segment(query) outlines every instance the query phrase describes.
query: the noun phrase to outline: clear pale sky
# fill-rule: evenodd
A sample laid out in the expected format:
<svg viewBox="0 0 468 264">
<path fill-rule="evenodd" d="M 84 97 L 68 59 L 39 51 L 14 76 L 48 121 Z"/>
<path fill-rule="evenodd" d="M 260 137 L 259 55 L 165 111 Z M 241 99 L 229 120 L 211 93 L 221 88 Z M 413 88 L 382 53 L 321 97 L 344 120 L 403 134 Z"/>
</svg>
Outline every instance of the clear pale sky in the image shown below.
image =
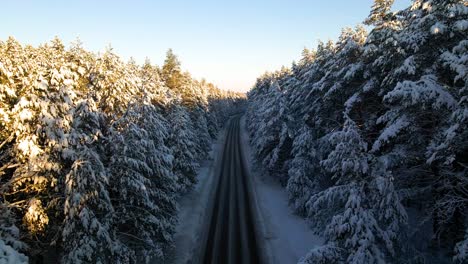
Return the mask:
<svg viewBox="0 0 468 264">
<path fill-rule="evenodd" d="M 182 62 L 182 66 L 198 79 L 204 77 L 221 88 L 242 91 L 248 91 L 262 72 L 279 69 L 283 65 L 289 66 L 293 60 L 298 59 L 304 47 L 314 48 L 318 40 L 337 39 L 343 26 L 356 26 L 366 18 L 373 0 L 251 0 L 223 1 L 208 0 L 188 1 L 177 0 L 155 1 L 145 0 L 113 1 L 69 0 L 55 1 L 11 0 L 2 2 L 2 13 L 0 17 L 0 39 L 5 41 L 8 36 L 13 36 L 24 44 L 38 45 L 58 36 L 67 44 L 79 37 L 86 48 L 92 51 L 102 51 L 110 43 L 117 54 L 126 60 L 132 56 L 141 64 L 147 56 L 154 63 L 159 65 L 163 63 L 167 49 L 172 48 Z M 411 0 L 395 0 L 394 10 L 409 6 Z"/>
</svg>

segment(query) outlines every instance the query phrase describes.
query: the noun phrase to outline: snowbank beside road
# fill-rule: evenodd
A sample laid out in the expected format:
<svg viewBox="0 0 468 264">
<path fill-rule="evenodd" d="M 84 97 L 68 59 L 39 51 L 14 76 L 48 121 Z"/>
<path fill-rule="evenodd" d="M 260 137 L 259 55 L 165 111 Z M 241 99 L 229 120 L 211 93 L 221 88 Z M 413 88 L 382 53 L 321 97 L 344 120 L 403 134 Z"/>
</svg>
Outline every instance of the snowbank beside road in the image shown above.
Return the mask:
<svg viewBox="0 0 468 264">
<path fill-rule="evenodd" d="M 210 205 L 210 198 L 214 189 L 213 185 L 216 181 L 217 176 L 215 173 L 216 165 L 221 155 L 226 132 L 225 128 L 219 135 L 217 140 L 213 144 L 207 160 L 202 163 L 197 176 L 198 182 L 191 191 L 181 197 L 179 201 L 179 220 L 174 237 L 175 247 L 171 255 L 167 261 L 168 263 L 181 264 L 191 263 L 199 248 L 204 226 L 204 222 L 206 219 L 206 214 L 210 212 L 207 207 Z"/>
<path fill-rule="evenodd" d="M 267 262 L 272 264 L 276 263 L 281 264 L 285 264 L 296 263 L 312 249 L 323 244 L 323 239 L 313 233 L 309 227 L 305 219 L 293 214 L 288 204 L 288 197 L 285 189 L 278 183 L 263 173 L 256 170 L 253 165 L 247 132 L 245 126 L 245 117 L 243 117 L 241 123 L 241 138 L 242 146 L 252 180 L 255 195 L 261 223 L 259 229 L 263 236 L 259 241 L 264 241 L 263 248 L 266 252 L 268 258 Z"/>
</svg>

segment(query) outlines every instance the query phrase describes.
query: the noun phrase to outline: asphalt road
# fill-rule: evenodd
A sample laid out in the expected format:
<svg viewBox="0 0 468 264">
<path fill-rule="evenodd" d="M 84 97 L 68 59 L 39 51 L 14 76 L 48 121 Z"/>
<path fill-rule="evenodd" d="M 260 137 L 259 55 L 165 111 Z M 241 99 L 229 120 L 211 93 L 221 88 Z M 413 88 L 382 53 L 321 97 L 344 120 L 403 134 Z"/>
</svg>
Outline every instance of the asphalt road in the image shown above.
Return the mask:
<svg viewBox="0 0 468 264">
<path fill-rule="evenodd" d="M 201 262 L 207 264 L 211 263 L 224 264 L 239 263 L 246 264 L 251 263 L 253 264 L 262 263 L 255 230 L 255 221 L 250 189 L 247 170 L 242 155 L 240 135 L 240 117 L 234 117 L 229 122 L 221 161 L 218 169 L 219 179 L 217 183 L 212 209 L 211 216 L 207 230 L 206 239 L 202 255 Z"/>
</svg>

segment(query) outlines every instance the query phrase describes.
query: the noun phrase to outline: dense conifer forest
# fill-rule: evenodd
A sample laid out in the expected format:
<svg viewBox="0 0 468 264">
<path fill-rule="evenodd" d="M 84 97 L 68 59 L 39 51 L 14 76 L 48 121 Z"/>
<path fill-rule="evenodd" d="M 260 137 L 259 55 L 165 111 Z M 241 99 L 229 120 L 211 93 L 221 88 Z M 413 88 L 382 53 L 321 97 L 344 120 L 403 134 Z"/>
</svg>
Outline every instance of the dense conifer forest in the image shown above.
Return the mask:
<svg viewBox="0 0 468 264">
<path fill-rule="evenodd" d="M 181 62 L 170 48 L 162 65 L 156 66 L 148 59 L 140 65 L 133 59 L 125 61 L 110 47 L 99 53 L 88 51 L 79 40 L 67 46 L 58 38 L 38 46 L 21 43 L 12 37 L 0 41 L 0 263 L 176 263 L 177 255 L 187 263 L 219 263 L 221 258 L 226 263 L 371 264 L 396 263 L 409 264 L 468 263 L 468 2 L 464 0 L 413 0 L 406 9 L 394 10 L 394 0 L 375 0 L 363 25 L 343 29 L 336 40 L 320 41 L 314 49 L 304 48 L 299 60 L 276 71 L 262 74 L 247 94 L 219 89 L 204 79 L 198 80 L 182 69 Z M 220 67 L 229 60 L 219 60 Z"/>
<path fill-rule="evenodd" d="M 459 263 L 468 263 L 468 49 L 468 2 L 460 0 L 414 0 L 409 8 L 395 12 L 391 11 L 392 0 L 376 0 L 369 16 L 364 23 L 370 27 L 345 28 L 337 41 L 320 42 L 315 49 L 304 49 L 300 60 L 290 67 L 262 75 L 248 95 L 249 105 L 247 116 L 251 140 L 259 166 L 281 182 L 288 192 L 290 205 L 296 213 L 306 218 L 314 230 L 326 239 L 325 245 L 311 250 L 299 263 Z"/>
<path fill-rule="evenodd" d="M 196 181 L 197 169 L 201 160 L 205 159 L 215 137 L 232 110 L 245 99 L 242 94 L 220 90 L 210 83 L 193 79 L 189 73 L 183 72 L 176 56 L 169 49 L 164 66 L 158 67 L 147 61 L 141 66 L 132 61 L 125 62 L 109 48 L 102 54 L 87 52 L 79 41 L 66 48 L 58 38 L 37 47 L 19 44 L 13 37 L 0 43 L 0 263 L 38 262 L 89 263 L 140 263 L 155 259 L 163 260 L 167 251 L 172 245 L 172 238 L 177 220 L 177 197 L 191 188 Z"/>
</svg>

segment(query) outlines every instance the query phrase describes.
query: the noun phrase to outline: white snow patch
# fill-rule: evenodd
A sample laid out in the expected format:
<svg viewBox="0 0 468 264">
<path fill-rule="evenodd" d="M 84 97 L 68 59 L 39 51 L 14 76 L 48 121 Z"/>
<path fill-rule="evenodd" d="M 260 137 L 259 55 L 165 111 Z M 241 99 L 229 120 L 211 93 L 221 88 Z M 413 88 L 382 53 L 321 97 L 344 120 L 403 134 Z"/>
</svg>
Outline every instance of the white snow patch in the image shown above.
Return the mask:
<svg viewBox="0 0 468 264">
<path fill-rule="evenodd" d="M 271 178 L 252 169 L 251 154 L 245 123 L 245 116 L 241 121 L 241 137 L 243 150 L 252 179 L 254 195 L 256 198 L 258 208 L 260 213 L 259 217 L 262 222 L 259 228 L 263 236 L 260 240 L 262 248 L 266 251 L 265 254 L 267 258 L 266 263 L 273 263 L 283 264 L 296 263 L 312 249 L 319 246 L 323 245 L 324 242 L 322 238 L 314 234 L 305 219 L 293 214 L 288 204 L 288 196 L 285 189 Z"/>
<path fill-rule="evenodd" d="M 6 244 L 4 240 L 0 239 L 0 264 L 13 264 L 28 263 L 28 257 L 21 253 L 17 251 L 12 247 L 10 245 Z"/>
<path fill-rule="evenodd" d="M 436 22 L 436 24 L 434 24 L 431 28 L 431 33 L 434 34 L 442 34 L 446 31 L 447 27 L 446 25 L 440 22 Z"/>
<path fill-rule="evenodd" d="M 464 31 L 468 29 L 468 20 L 460 20 L 456 22 L 455 23 L 455 28 L 459 31 Z"/>
</svg>

